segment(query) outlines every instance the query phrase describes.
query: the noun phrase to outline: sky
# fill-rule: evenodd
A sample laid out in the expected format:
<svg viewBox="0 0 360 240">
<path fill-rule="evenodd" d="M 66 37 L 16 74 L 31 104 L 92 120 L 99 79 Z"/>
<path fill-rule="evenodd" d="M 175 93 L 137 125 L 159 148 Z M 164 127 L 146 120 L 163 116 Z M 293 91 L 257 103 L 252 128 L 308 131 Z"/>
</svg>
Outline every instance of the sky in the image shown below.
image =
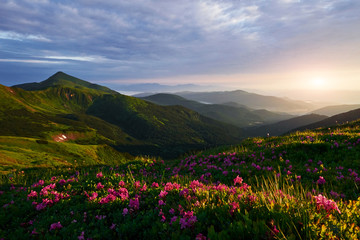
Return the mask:
<svg viewBox="0 0 360 240">
<path fill-rule="evenodd" d="M 0 7 L 0 84 L 9 86 L 26 82 L 38 82 L 46 79 L 57 71 L 61 71 L 85 80 L 114 88 L 127 84 L 156 83 L 169 85 L 184 84 L 194 84 L 208 86 L 217 86 L 224 89 L 247 89 L 264 93 L 285 94 L 289 97 L 319 98 L 330 95 L 323 92 L 341 91 L 344 95 L 338 95 L 339 100 L 353 95 L 351 102 L 360 102 L 356 95 L 360 88 L 360 1 L 356 0 L 168 0 L 106 0 L 2 0 Z"/>
</svg>

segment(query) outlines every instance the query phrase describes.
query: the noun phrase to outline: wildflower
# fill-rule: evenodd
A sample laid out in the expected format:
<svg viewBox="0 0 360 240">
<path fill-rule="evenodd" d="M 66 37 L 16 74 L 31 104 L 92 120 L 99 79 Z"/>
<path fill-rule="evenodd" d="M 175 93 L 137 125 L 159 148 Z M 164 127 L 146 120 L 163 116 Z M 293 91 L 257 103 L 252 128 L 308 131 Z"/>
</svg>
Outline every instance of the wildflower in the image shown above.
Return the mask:
<svg viewBox="0 0 360 240">
<path fill-rule="evenodd" d="M 171 224 L 177 220 L 177 216 L 175 216 L 170 219 L 170 224 Z"/>
<path fill-rule="evenodd" d="M 239 209 L 239 203 L 235 202 L 229 203 L 230 207 L 231 205 L 230 213 L 232 216 L 236 209 Z"/>
<path fill-rule="evenodd" d="M 341 212 L 338 207 L 336 203 L 336 202 L 332 201 L 334 200 L 328 199 L 320 194 L 318 196 L 314 196 L 314 197 L 316 200 L 317 207 L 318 209 L 323 208 L 328 213 L 333 210 L 336 210 L 340 215 L 341 213 Z"/>
<path fill-rule="evenodd" d="M 125 208 L 124 207 L 122 215 L 124 216 L 128 214 L 128 210 L 129 209 Z"/>
<path fill-rule="evenodd" d="M 137 198 L 133 198 L 135 199 L 130 199 L 129 207 L 135 209 L 139 209 L 139 199 Z"/>
<path fill-rule="evenodd" d="M 43 186 L 45 182 L 44 181 L 44 180 L 40 180 L 39 179 L 38 184 L 42 186 L 42 184 Z"/>
<path fill-rule="evenodd" d="M 37 192 L 32 190 L 31 191 L 28 195 L 29 196 L 27 196 L 29 200 L 29 198 L 33 198 L 37 197 Z"/>
<path fill-rule="evenodd" d="M 175 211 L 172 207 L 169 211 L 170 214 L 174 215 L 175 213 Z"/>
<path fill-rule="evenodd" d="M 325 184 L 326 183 L 325 179 L 321 176 L 320 175 L 318 181 L 317 179 L 317 184 L 320 185 Z"/>
<path fill-rule="evenodd" d="M 60 184 L 61 186 L 66 184 L 66 180 L 62 179 L 58 182 L 59 186 Z"/>
<path fill-rule="evenodd" d="M 140 181 L 136 181 L 134 184 L 134 186 L 136 189 L 140 188 Z"/>
<path fill-rule="evenodd" d="M 147 189 L 147 187 L 146 182 L 140 190 L 141 191 L 146 191 Z"/>
<path fill-rule="evenodd" d="M 99 182 L 96 187 L 97 189 L 98 190 L 105 188 L 103 187 L 105 186 L 101 184 L 101 182 Z"/>
<path fill-rule="evenodd" d="M 121 180 L 119 183 L 120 188 L 121 187 L 124 187 L 125 185 L 124 181 Z"/>
<path fill-rule="evenodd" d="M 49 228 L 50 232 L 52 230 L 61 229 L 63 227 L 60 222 L 56 222 L 58 223 L 54 223 L 50 225 L 50 230 Z"/>
<path fill-rule="evenodd" d="M 35 227 L 31 233 L 31 235 L 36 235 L 40 233 L 36 232 L 36 228 Z"/>
<path fill-rule="evenodd" d="M 153 182 L 151 186 L 151 187 L 156 188 L 160 187 L 159 186 L 159 184 L 155 182 Z"/>
<path fill-rule="evenodd" d="M 79 236 L 78 235 L 78 240 L 85 240 L 84 233 L 84 232 L 83 230 Z"/>
<path fill-rule="evenodd" d="M 241 185 L 243 181 L 243 179 L 241 177 L 237 176 L 234 180 L 234 186 L 237 184 Z"/>
<path fill-rule="evenodd" d="M 159 195 L 160 198 L 164 198 L 168 193 L 167 191 L 164 191 L 162 189 Z"/>
<path fill-rule="evenodd" d="M 89 197 L 89 201 L 92 201 L 97 198 L 98 194 L 99 193 L 96 192 L 92 193 L 93 194 Z"/>
<path fill-rule="evenodd" d="M 159 206 L 166 205 L 164 201 L 163 200 L 159 200 L 158 202 Z"/>
<path fill-rule="evenodd" d="M 112 225 L 110 227 L 111 230 L 114 230 L 116 226 L 116 224 L 112 223 Z"/>
<path fill-rule="evenodd" d="M 196 237 L 196 240 L 206 240 L 207 239 L 206 236 L 202 235 L 204 234 L 199 233 Z"/>
<path fill-rule="evenodd" d="M 98 172 L 100 173 L 96 174 L 97 179 L 98 178 L 102 178 L 103 176 L 102 172 Z"/>
</svg>

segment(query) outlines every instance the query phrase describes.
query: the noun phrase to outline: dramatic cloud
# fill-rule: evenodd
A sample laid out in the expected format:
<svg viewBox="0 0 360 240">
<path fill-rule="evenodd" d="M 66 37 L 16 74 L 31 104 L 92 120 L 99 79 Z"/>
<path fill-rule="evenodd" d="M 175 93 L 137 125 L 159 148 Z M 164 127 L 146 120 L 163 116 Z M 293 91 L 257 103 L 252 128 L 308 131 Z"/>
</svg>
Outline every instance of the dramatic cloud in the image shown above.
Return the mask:
<svg viewBox="0 0 360 240">
<path fill-rule="evenodd" d="M 360 68 L 360 1 L 352 0 L 271 0 L 267 1 L 195 0 L 170 1 L 160 0 L 104 1 L 96 0 L 3 0 L 0 9 L 0 83 L 9 85 L 27 81 L 40 81 L 56 71 L 61 70 L 88 80 L 118 81 L 120 83 L 129 83 L 134 80 L 146 82 L 150 79 L 156 81 L 186 81 L 187 77 L 192 81 L 198 77 L 218 76 L 225 82 L 252 87 L 269 85 L 269 81 L 279 84 L 291 82 L 290 86 L 296 86 L 296 78 L 274 80 L 277 74 L 285 74 L 294 76 L 300 72 L 323 74 L 353 71 Z M 348 80 L 348 84 L 360 80 L 354 77 Z M 273 74 L 267 81 L 264 74 Z M 247 78 L 256 75 L 260 73 L 259 77 Z"/>
</svg>

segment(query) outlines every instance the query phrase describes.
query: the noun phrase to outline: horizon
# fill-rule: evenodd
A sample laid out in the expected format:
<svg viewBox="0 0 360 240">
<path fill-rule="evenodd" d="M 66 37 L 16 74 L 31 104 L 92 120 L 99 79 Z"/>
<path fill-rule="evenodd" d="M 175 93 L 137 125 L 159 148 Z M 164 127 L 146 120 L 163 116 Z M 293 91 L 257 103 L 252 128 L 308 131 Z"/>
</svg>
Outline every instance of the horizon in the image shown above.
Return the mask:
<svg viewBox="0 0 360 240">
<path fill-rule="evenodd" d="M 1 17 L 0 26 L 0 84 L 10 86 L 22 83 L 43 81 L 56 72 L 60 70 L 78 78 L 118 90 L 122 85 L 152 83 L 167 85 L 190 84 L 223 90 L 243 90 L 260 94 L 310 101 L 317 101 L 348 104 L 359 103 L 360 81 L 360 17 L 358 13 L 360 9 L 360 1 L 318 1 L 282 0 L 242 2 L 232 1 L 182 1 L 180 5 L 174 3 L 136 0 L 129 3 L 114 1 L 104 3 L 82 1 L 78 2 L 49 0 L 6 0 L 0 10 Z"/>
</svg>

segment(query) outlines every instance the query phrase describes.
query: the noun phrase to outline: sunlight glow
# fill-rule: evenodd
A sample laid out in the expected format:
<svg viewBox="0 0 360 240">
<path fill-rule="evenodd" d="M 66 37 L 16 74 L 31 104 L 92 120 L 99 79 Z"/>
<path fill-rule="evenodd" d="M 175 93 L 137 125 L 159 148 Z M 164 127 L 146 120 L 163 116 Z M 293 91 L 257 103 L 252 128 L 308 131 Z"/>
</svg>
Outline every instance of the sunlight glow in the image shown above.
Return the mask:
<svg viewBox="0 0 360 240">
<path fill-rule="evenodd" d="M 316 78 L 311 79 L 311 87 L 313 88 L 317 88 L 317 89 L 326 87 L 326 80 L 324 78 L 318 77 Z"/>
</svg>

